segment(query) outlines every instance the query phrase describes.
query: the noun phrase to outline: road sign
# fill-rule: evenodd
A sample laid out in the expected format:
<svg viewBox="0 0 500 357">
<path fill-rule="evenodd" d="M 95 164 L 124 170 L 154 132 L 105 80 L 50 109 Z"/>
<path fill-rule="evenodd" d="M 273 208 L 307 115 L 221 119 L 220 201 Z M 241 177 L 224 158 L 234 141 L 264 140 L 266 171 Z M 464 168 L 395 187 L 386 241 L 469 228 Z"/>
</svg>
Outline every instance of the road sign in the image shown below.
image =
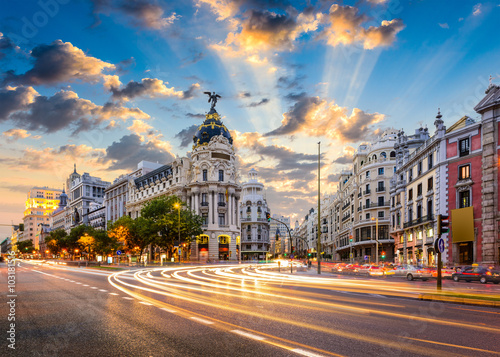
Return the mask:
<svg viewBox="0 0 500 357">
<path fill-rule="evenodd" d="M 294 255 L 292 253 L 290 256 L 291 259 L 294 259 Z"/>
<path fill-rule="evenodd" d="M 350 253 L 350 258 L 353 258 L 353 253 Z"/>
<path fill-rule="evenodd" d="M 181 255 L 181 248 L 178 248 L 178 254 Z"/>
<path fill-rule="evenodd" d="M 435 241 L 435 250 L 441 253 L 443 253 L 445 250 L 445 242 L 443 238 L 440 238 Z"/>
<path fill-rule="evenodd" d="M 116 253 L 117 255 L 121 255 L 123 253 L 119 250 L 117 250 Z"/>
<path fill-rule="evenodd" d="M 366 254 L 364 257 L 365 262 L 366 261 L 370 260 L 369 259 L 369 258 Z"/>
</svg>

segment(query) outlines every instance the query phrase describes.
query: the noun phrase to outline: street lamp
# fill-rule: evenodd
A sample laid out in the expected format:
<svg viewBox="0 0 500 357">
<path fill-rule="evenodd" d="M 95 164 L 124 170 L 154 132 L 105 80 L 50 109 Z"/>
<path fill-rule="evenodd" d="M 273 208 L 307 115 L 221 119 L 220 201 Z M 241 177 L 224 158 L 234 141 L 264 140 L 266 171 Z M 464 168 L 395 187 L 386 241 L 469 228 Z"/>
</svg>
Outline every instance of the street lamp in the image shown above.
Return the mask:
<svg viewBox="0 0 500 357">
<path fill-rule="evenodd" d="M 180 208 L 181 206 L 179 202 L 175 202 L 173 206 L 175 209 L 178 209 L 178 243 L 179 241 L 178 247 L 180 250 Z M 179 254 L 179 264 L 181 264 L 181 255 Z M 179 251 L 177 252 L 179 253 Z"/>
<path fill-rule="evenodd" d="M 371 218 L 372 222 L 374 219 L 376 222 L 376 233 L 375 237 L 376 243 L 376 265 L 378 265 L 378 233 L 378 217 L 373 217 Z"/>
</svg>

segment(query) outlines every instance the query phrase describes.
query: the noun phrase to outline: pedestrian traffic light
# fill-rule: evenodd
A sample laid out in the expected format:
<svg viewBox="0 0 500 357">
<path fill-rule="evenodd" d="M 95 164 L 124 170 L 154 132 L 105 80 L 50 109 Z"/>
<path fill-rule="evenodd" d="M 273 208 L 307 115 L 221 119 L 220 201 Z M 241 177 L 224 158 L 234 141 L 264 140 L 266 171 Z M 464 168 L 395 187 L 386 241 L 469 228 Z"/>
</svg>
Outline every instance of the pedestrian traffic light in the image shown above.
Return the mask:
<svg viewBox="0 0 500 357">
<path fill-rule="evenodd" d="M 266 218 L 269 223 L 271 221 L 271 217 L 269 212 L 264 213 L 266 214 Z"/>
<path fill-rule="evenodd" d="M 438 227 L 438 235 L 441 235 L 449 232 L 449 216 L 447 215 L 438 215 L 438 223 L 437 221 Z"/>
</svg>

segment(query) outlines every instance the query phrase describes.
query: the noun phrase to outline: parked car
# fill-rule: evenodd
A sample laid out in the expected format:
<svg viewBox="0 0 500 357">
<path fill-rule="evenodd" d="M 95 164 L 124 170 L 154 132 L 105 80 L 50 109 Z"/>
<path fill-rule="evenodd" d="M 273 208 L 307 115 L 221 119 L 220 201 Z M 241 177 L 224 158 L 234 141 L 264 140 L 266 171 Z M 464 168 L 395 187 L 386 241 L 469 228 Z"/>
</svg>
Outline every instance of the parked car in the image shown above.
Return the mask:
<svg viewBox="0 0 500 357">
<path fill-rule="evenodd" d="M 466 282 L 475 281 L 479 281 L 484 284 L 489 283 L 487 282 L 492 282 L 496 284 L 500 283 L 500 271 L 495 270 L 483 267 L 468 267 L 460 271 L 452 274 L 452 279 L 457 282 L 461 280 L 465 280 Z"/>
<path fill-rule="evenodd" d="M 429 269 L 419 266 L 414 266 L 408 265 L 407 268 L 406 276 L 407 280 L 411 281 L 416 279 L 420 279 L 423 281 L 425 281 L 432 277 L 432 274 Z"/>
</svg>

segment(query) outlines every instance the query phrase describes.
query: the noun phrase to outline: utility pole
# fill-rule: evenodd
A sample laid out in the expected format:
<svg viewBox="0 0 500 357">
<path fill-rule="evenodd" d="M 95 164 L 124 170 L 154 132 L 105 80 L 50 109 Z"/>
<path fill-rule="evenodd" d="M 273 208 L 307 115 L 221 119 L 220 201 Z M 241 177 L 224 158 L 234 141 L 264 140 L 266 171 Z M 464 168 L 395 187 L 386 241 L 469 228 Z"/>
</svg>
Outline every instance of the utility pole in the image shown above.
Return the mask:
<svg viewBox="0 0 500 357">
<path fill-rule="evenodd" d="M 318 223 L 317 232 L 318 236 L 317 243 L 317 254 L 318 270 L 318 274 L 321 274 L 321 225 L 320 218 L 321 220 L 320 205 L 320 162 L 321 164 L 320 157 L 320 142 L 318 142 L 318 214 L 317 212 L 318 219 Z"/>
</svg>

